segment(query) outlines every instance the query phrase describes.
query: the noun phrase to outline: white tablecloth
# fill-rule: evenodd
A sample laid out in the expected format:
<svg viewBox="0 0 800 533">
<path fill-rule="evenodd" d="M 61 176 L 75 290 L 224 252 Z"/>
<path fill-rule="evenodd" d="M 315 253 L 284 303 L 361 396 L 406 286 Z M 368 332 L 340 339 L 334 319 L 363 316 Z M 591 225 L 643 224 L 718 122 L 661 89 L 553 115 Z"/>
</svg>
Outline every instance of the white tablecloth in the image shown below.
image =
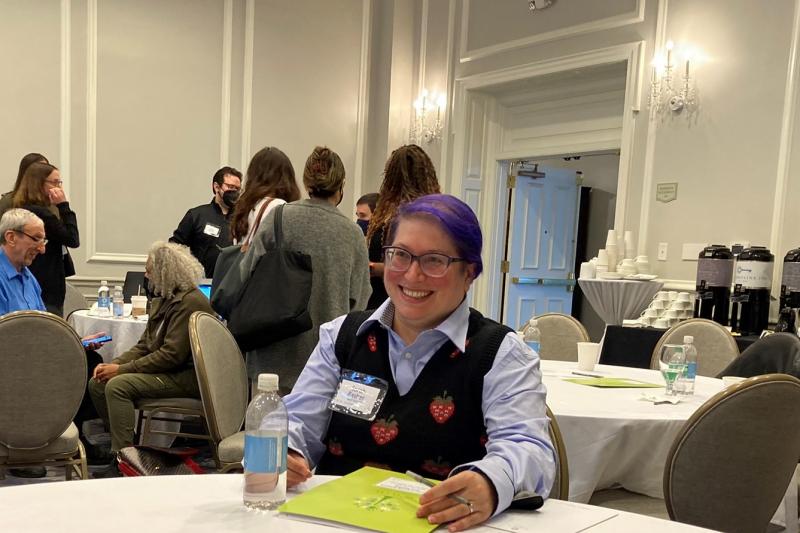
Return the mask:
<svg viewBox="0 0 800 533">
<path fill-rule="evenodd" d="M 113 340 L 105 344 L 97 351 L 103 358 L 104 362 L 108 363 L 114 358 L 120 355 L 138 342 L 146 327 L 146 316 L 142 319 L 135 319 L 131 317 L 118 318 L 90 316 L 87 310 L 80 310 L 73 313 L 69 318 L 70 323 L 81 337 L 102 331 L 111 335 Z"/>
<path fill-rule="evenodd" d="M 653 298 L 663 286 L 663 282 L 653 281 L 640 281 L 585 279 L 579 279 L 578 284 L 592 307 L 606 324 L 621 325 L 624 319 L 631 319 L 638 318 Z"/>
<path fill-rule="evenodd" d="M 237 474 L 191 476 L 161 476 L 44 483 L 0 489 L 0 514 L 3 531 L 51 531 L 84 533 L 99 532 L 129 533 L 154 532 L 266 532 L 297 533 L 323 531 L 343 531 L 339 528 L 277 516 L 275 512 L 260 513 L 247 511 L 242 503 L 242 474 Z M 668 533 L 709 531 L 682 524 L 623 512 L 556 500 L 548 500 L 540 513 L 513 512 L 525 527 L 517 532 L 539 531 L 544 519 L 562 516 L 568 521 L 582 510 L 614 515 L 603 522 L 584 530 L 595 532 L 629 532 Z M 317 476 L 311 480 L 315 484 L 333 479 L 327 476 Z M 469 531 L 498 533 L 499 530 L 482 527 Z M 576 531 L 568 528 L 560 528 L 556 531 Z"/>
<path fill-rule="evenodd" d="M 666 457 L 674 439 L 686 421 L 700 405 L 723 388 L 722 380 L 698 376 L 694 396 L 684 398 L 678 405 L 663 404 L 658 405 L 639 399 L 643 393 L 662 394 L 664 389 L 616 389 L 585 386 L 563 381 L 565 377 L 579 378 L 569 373 L 576 368 L 576 362 L 542 361 L 543 380 L 547 388 L 547 402 L 556 417 L 565 442 L 569 464 L 571 501 L 588 502 L 594 491 L 619 485 L 631 491 L 663 499 L 662 479 Z M 660 371 L 598 364 L 595 372 L 608 376 L 631 378 L 655 384 L 664 384 Z"/>
</svg>

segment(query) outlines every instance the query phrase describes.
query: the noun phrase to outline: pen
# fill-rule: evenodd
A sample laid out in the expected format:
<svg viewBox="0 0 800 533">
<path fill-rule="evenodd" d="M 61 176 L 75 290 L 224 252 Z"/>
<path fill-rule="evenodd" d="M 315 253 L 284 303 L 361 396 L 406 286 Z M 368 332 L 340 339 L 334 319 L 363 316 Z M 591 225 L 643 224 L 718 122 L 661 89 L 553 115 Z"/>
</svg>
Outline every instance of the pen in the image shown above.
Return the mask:
<svg viewBox="0 0 800 533">
<path fill-rule="evenodd" d="M 433 487 L 437 485 L 436 484 L 416 473 L 408 470 L 404 473 L 416 481 L 425 485 L 429 487 Z M 459 503 L 467 506 L 470 510 L 471 513 L 473 509 L 473 504 L 467 499 L 457 495 L 453 494 L 449 494 L 448 497 Z"/>
<path fill-rule="evenodd" d="M 574 371 L 570 372 L 574 375 L 589 377 L 599 378 L 604 376 L 599 374 L 587 372 Z"/>
</svg>

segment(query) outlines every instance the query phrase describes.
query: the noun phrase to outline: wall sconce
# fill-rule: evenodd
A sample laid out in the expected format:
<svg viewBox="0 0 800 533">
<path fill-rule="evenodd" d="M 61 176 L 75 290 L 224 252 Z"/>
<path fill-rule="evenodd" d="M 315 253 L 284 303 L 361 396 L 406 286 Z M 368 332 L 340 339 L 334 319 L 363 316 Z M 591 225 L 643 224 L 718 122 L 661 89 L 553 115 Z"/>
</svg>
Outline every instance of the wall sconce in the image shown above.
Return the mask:
<svg viewBox="0 0 800 533">
<path fill-rule="evenodd" d="M 659 57 L 654 60 L 652 70 L 651 87 L 647 106 L 658 114 L 668 112 L 676 114 L 686 110 L 688 114 L 696 111 L 697 107 L 695 84 L 690 72 L 691 64 L 691 59 L 688 54 L 683 65 L 675 65 L 674 43 L 669 40 L 666 45 L 665 61 Z"/>
<path fill-rule="evenodd" d="M 419 98 L 414 101 L 414 114 L 409 137 L 411 143 L 420 144 L 423 142 L 430 143 L 441 140 L 442 137 L 443 125 L 442 117 L 446 103 L 446 96 L 444 93 L 429 95 L 427 89 L 423 89 Z"/>
</svg>

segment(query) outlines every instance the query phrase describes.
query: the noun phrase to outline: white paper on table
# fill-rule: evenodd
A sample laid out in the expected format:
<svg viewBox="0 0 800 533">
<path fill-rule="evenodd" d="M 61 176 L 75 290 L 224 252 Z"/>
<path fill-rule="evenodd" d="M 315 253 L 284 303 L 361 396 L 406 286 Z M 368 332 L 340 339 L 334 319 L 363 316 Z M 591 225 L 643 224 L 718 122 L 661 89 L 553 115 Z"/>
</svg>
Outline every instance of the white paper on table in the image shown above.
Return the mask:
<svg viewBox="0 0 800 533">
<path fill-rule="evenodd" d="M 512 533 L 519 533 L 553 531 L 578 533 L 617 516 L 618 512 L 612 509 L 582 505 L 564 501 L 559 501 L 557 506 L 548 506 L 546 501 L 544 506 L 536 511 L 505 512 L 476 528 L 470 531 L 486 533 L 494 533 L 501 531 Z"/>
</svg>

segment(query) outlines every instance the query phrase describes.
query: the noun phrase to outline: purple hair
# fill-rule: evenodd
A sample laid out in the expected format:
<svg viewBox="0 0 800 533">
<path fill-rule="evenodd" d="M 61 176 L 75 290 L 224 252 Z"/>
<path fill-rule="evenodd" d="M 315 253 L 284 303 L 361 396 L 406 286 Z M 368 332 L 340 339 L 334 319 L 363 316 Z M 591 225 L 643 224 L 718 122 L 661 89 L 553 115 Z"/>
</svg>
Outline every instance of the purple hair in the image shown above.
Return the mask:
<svg viewBox="0 0 800 533">
<path fill-rule="evenodd" d="M 428 215 L 437 219 L 446 233 L 450 236 L 460 256 L 475 267 L 475 278 L 479 276 L 482 271 L 481 253 L 482 249 L 482 234 L 477 217 L 468 205 L 456 197 L 446 194 L 431 194 L 416 199 L 399 207 L 396 215 L 391 221 L 387 237 L 387 243 L 392 243 L 400 221 L 419 215 Z"/>
</svg>

